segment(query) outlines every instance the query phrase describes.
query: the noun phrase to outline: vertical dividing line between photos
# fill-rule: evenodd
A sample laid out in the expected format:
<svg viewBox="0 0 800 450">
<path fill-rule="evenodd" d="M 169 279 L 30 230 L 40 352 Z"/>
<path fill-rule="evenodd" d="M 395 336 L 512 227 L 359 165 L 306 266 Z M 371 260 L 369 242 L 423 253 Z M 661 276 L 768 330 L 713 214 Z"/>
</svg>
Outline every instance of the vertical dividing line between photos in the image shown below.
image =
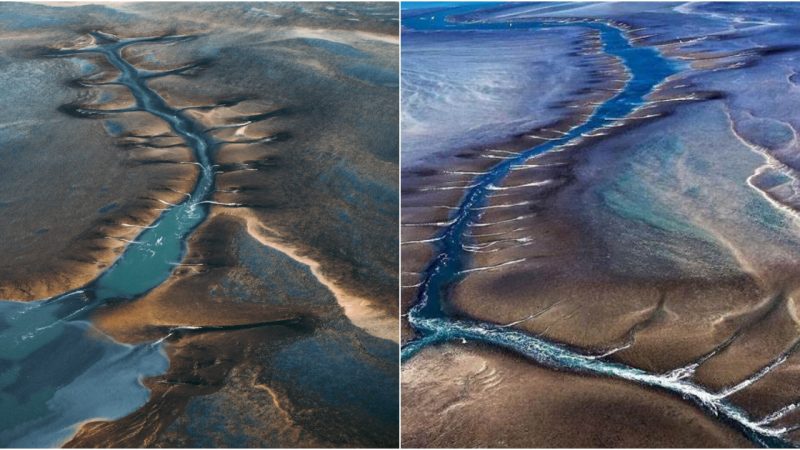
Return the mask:
<svg viewBox="0 0 800 450">
<path fill-rule="evenodd" d="M 398 313 L 397 320 L 398 345 L 397 354 L 398 384 L 397 388 L 398 396 L 398 448 L 402 448 L 402 368 L 401 363 L 402 327 L 402 263 L 402 185 L 402 181 L 401 177 L 402 169 L 402 51 L 402 2 L 397 0 L 397 27 L 398 45 L 397 49 L 398 65 L 397 77 L 398 95 L 398 125 L 397 129 L 398 147 L 398 159 L 397 184 L 398 188 L 397 239 L 397 258 L 398 262 L 397 285 L 397 309 Z"/>
</svg>

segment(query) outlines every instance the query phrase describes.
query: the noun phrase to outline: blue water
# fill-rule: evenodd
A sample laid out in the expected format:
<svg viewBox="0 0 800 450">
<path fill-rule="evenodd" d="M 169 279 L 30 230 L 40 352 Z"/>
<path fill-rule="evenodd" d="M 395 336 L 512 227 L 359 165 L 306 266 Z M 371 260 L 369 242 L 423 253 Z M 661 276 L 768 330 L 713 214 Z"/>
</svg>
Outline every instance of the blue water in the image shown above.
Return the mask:
<svg viewBox="0 0 800 450">
<path fill-rule="evenodd" d="M 562 137 L 523 151 L 515 158 L 506 160 L 492 168 L 490 172 L 477 178 L 471 184 L 477 185 L 468 191 L 454 216 L 455 222 L 443 231 L 443 238 L 437 242 L 437 257 L 429 266 L 416 304 L 412 311 L 418 315 L 426 317 L 439 317 L 443 315 L 442 299 L 448 287 L 461 279 L 459 273 L 466 269 L 462 244 L 468 244 L 464 234 L 472 222 L 477 222 L 481 207 L 485 204 L 490 185 L 499 185 L 508 174 L 511 167 L 522 163 L 530 157 L 544 153 L 580 137 L 582 133 L 593 131 L 617 121 L 645 103 L 644 97 L 652 91 L 654 87 L 679 70 L 676 64 L 664 58 L 655 50 L 645 47 L 632 47 L 619 29 L 600 23 L 580 23 L 581 26 L 599 31 L 602 38 L 604 52 L 621 58 L 632 76 L 623 91 L 600 106 L 586 122 L 570 131 Z M 407 28 L 415 30 L 506 30 L 510 28 L 534 29 L 542 27 L 575 26 L 575 23 L 539 22 L 486 23 L 458 23 L 444 20 L 453 10 L 447 10 L 434 16 L 426 15 L 407 20 L 404 24 Z M 465 12 L 465 8 L 459 8 L 459 13 Z"/>
<path fill-rule="evenodd" d="M 502 162 L 471 182 L 474 186 L 466 192 L 458 208 L 450 218 L 454 222 L 442 231 L 435 243 L 435 257 L 425 269 L 414 306 L 409 311 L 408 320 L 418 337 L 402 346 L 402 358 L 405 362 L 427 346 L 455 340 L 467 339 L 505 348 L 531 359 L 545 366 L 623 379 L 673 392 L 694 403 L 715 416 L 737 428 L 758 445 L 784 447 L 792 445 L 781 438 L 781 432 L 760 425 L 739 408 L 728 403 L 725 399 L 681 377 L 651 373 L 591 355 L 583 354 L 579 350 L 510 328 L 472 320 L 451 318 L 446 312 L 447 292 L 462 279 L 468 262 L 463 246 L 470 243 L 465 233 L 473 222 L 478 222 L 481 206 L 485 206 L 490 185 L 500 185 L 512 166 L 524 163 L 528 158 L 544 153 L 627 116 L 645 103 L 645 97 L 660 83 L 681 69 L 678 64 L 665 58 L 655 48 L 633 47 L 620 29 L 600 22 L 519 22 L 488 23 L 478 21 L 458 22 L 451 15 L 481 10 L 482 5 L 466 5 L 417 15 L 407 14 L 402 24 L 408 32 L 478 30 L 534 29 L 543 27 L 580 26 L 599 31 L 602 40 L 603 52 L 621 58 L 631 77 L 621 92 L 598 107 L 586 122 L 574 128 L 562 137 L 522 151 L 519 156 Z"/>
<path fill-rule="evenodd" d="M 113 265 L 84 288 L 50 299 L 26 303 L 0 301 L 0 445 L 21 447 L 54 446 L 70 436 L 81 422 L 97 418 L 115 419 L 128 414 L 146 402 L 149 395 L 141 380 L 164 372 L 169 365 L 160 343 L 133 345 L 120 344 L 101 334 L 87 320 L 92 311 L 112 299 L 116 301 L 134 299 L 164 282 L 180 262 L 185 252 L 185 240 L 207 215 L 206 201 L 214 188 L 214 173 L 209 154 L 216 143 L 203 132 L 203 128 L 180 111 L 169 106 L 161 97 L 148 87 L 146 78 L 119 55 L 124 47 L 144 42 L 175 41 L 183 37 L 165 37 L 116 41 L 95 33 L 99 46 L 61 53 L 66 56 L 79 56 L 84 53 L 103 54 L 121 73 L 116 82 L 128 88 L 136 100 L 137 109 L 150 113 L 164 120 L 193 150 L 201 171 L 193 191 L 179 204 L 167 205 L 157 221 L 146 228 L 131 242 Z"/>
</svg>

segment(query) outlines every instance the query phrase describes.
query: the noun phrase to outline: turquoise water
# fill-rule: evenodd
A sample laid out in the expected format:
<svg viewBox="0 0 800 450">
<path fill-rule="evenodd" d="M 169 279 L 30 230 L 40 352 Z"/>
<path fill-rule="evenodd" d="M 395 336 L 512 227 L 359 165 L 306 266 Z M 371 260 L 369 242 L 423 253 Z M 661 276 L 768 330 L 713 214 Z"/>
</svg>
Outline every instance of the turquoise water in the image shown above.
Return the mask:
<svg viewBox="0 0 800 450">
<path fill-rule="evenodd" d="M 171 107 L 147 85 L 147 79 L 119 55 L 124 47 L 145 42 L 154 43 L 186 39 L 179 36 L 118 41 L 96 32 L 97 47 L 61 52 L 65 56 L 79 56 L 84 53 L 101 53 L 122 73 L 116 82 L 127 87 L 136 99 L 137 108 L 163 119 L 193 150 L 201 173 L 192 192 L 179 204 L 167 206 L 159 218 L 129 243 L 117 261 L 86 287 L 51 299 L 26 303 L 0 301 L 0 446 L 55 446 L 73 434 L 76 425 L 87 420 L 100 418 L 113 419 L 126 415 L 146 402 L 150 392 L 142 385 L 142 378 L 163 373 L 169 365 L 159 342 L 132 346 L 117 343 L 95 330 L 86 319 L 95 308 L 112 299 L 116 301 L 138 297 L 164 282 L 180 262 L 185 251 L 185 240 L 207 215 L 206 201 L 214 188 L 213 168 L 208 153 L 216 143 L 203 133 L 203 128 L 178 110 Z"/>
<path fill-rule="evenodd" d="M 443 237 L 438 244 L 438 255 L 428 268 L 417 304 L 412 311 L 416 314 L 432 317 L 442 315 L 441 302 L 447 287 L 457 281 L 465 267 L 464 255 L 462 244 L 467 243 L 464 234 L 471 222 L 477 221 L 480 208 L 485 202 L 491 185 L 500 185 L 512 166 L 523 162 L 531 157 L 548 151 L 612 123 L 629 114 L 645 103 L 644 97 L 656 86 L 678 70 L 675 64 L 664 58 L 655 50 L 645 47 L 632 47 L 621 30 L 598 22 L 579 23 L 534 22 L 486 23 L 481 22 L 457 23 L 444 19 L 453 12 L 447 10 L 433 15 L 429 14 L 404 20 L 404 26 L 410 29 L 425 31 L 444 29 L 451 30 L 483 30 L 532 29 L 539 27 L 582 26 L 596 30 L 601 34 L 604 52 L 622 59 L 631 76 L 623 91 L 599 106 L 587 121 L 571 130 L 562 137 L 522 152 L 520 156 L 506 160 L 496 166 L 488 173 L 479 177 L 472 183 L 477 185 L 468 191 L 453 218 L 455 222 L 443 231 Z M 466 12 L 477 7 L 458 7 L 459 14 Z"/>
<path fill-rule="evenodd" d="M 645 47 L 633 47 L 620 29 L 598 22 L 543 22 L 523 21 L 488 23 L 478 21 L 457 22 L 449 15 L 478 11 L 482 6 L 470 5 L 403 19 L 403 24 L 409 31 L 462 30 L 486 30 L 533 29 L 541 27 L 580 26 L 596 30 L 600 33 L 604 53 L 620 57 L 632 77 L 621 92 L 598 107 L 589 119 L 560 138 L 521 152 L 520 156 L 502 162 L 472 182 L 475 186 L 467 191 L 452 219 L 453 223 L 442 231 L 434 252 L 436 256 L 425 270 L 414 306 L 409 310 L 408 321 L 419 337 L 402 346 L 402 358 L 405 362 L 427 346 L 450 341 L 465 339 L 506 348 L 548 367 L 622 379 L 672 392 L 696 404 L 714 416 L 740 430 L 759 446 L 784 447 L 792 445 L 781 438 L 783 430 L 770 428 L 749 417 L 746 412 L 726 401 L 725 396 L 711 392 L 687 380 L 689 373 L 656 374 L 607 360 L 531 334 L 494 324 L 448 317 L 444 307 L 450 287 L 464 278 L 463 270 L 467 268 L 467 255 L 461 248 L 470 243 L 465 235 L 471 223 L 479 220 L 479 207 L 485 205 L 490 185 L 500 185 L 512 166 L 523 162 L 533 156 L 547 152 L 626 116 L 645 103 L 645 97 L 660 83 L 679 70 L 678 66 L 653 49 Z"/>
</svg>

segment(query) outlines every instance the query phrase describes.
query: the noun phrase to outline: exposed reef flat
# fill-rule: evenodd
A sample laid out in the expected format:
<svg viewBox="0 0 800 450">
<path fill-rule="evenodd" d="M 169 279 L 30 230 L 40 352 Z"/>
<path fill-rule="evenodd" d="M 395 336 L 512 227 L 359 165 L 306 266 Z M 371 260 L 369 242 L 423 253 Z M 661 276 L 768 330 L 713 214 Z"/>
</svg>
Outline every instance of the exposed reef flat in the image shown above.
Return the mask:
<svg viewBox="0 0 800 450">
<path fill-rule="evenodd" d="M 34 105 L 30 116 L 7 118 L 0 139 L 17 146 L 19 158 L 2 158 L 2 168 L 15 176 L 0 184 L 1 205 L 19 219 L 3 224 L 17 240 L 4 243 L 14 271 L 0 271 L 0 299 L 32 302 L 1 302 L 0 343 L 6 351 L 0 361 L 11 375 L 2 380 L 0 443 L 25 446 L 112 447 L 395 447 L 398 441 L 397 306 L 397 149 L 398 25 L 396 4 L 127 4 L 108 6 L 2 5 L 0 27 L 10 50 L 0 74 L 9 84 L 23 82 Z M 55 373 L 37 370 L 60 348 Z M 25 105 L 23 94 L 9 93 L 9 101 Z M 40 221 L 58 224 L 35 232 Z"/>
<path fill-rule="evenodd" d="M 755 445 L 797 445 L 798 393 L 795 387 L 800 336 L 796 302 L 798 282 L 797 162 L 796 117 L 791 111 L 796 103 L 796 32 L 788 24 L 798 16 L 797 8 L 745 5 L 607 4 L 500 5 L 453 12 L 452 21 L 528 29 L 530 22 L 580 26 L 604 23 L 621 31 L 634 48 L 652 48 L 673 62 L 675 68 L 625 115 L 606 114 L 603 125 L 523 159 L 516 150 L 487 144 L 482 154 L 497 161 L 459 180 L 463 189 L 444 214 L 432 201 L 416 201 L 408 213 L 437 215 L 431 233 L 403 237 L 427 242 L 403 246 L 405 304 L 424 304 L 418 290 L 425 289 L 431 266 L 441 248 L 437 241 L 458 234 L 462 264 L 450 284 L 435 287 L 441 294 L 441 311 L 416 318 L 423 327 L 434 316 L 496 324 L 498 335 L 505 329 L 524 332 L 532 340 L 519 340 L 519 352 L 530 355 L 537 339 L 564 344 L 569 352 L 695 384 L 711 399 L 703 409 L 712 422 L 723 416 L 714 403 L 742 409 L 733 420 L 719 420 L 721 427 L 732 422 Z M 424 339 L 409 343 L 402 383 L 420 386 L 427 381 L 426 393 L 404 398 L 404 404 L 421 417 L 446 409 L 454 418 L 447 426 L 464 432 L 456 446 L 485 441 L 477 427 L 457 428 L 470 413 L 456 414 L 449 405 L 422 400 L 452 387 L 446 374 L 437 382 L 407 368 L 427 363 L 431 374 L 445 347 L 419 351 Z M 485 445 L 536 445 L 549 431 L 531 432 L 521 428 L 492 436 Z M 661 438 L 682 439 L 683 433 L 674 429 L 663 435 L 630 433 L 630 446 L 680 446 L 685 444 L 654 441 Z M 472 189 L 510 158 L 515 161 L 488 188 L 480 203 L 471 202 Z M 450 169 L 446 163 L 404 168 L 403 192 L 418 181 L 405 173 L 436 174 Z M 430 343 L 459 337 L 457 329 L 426 330 Z M 740 446 L 733 441 L 716 441 L 718 432 L 701 427 L 703 445 Z M 630 87 L 647 78 L 648 68 L 626 60 L 634 75 Z M 421 427 L 404 433 L 406 443 L 419 439 L 430 439 Z M 559 372 L 565 390 L 574 384 L 573 375 Z M 567 422 L 573 418 L 553 405 L 550 413 Z M 446 187 L 446 181 L 431 176 L 434 191 Z M 628 397 L 613 408 L 629 408 L 638 401 Z M 456 217 L 469 213 L 470 221 L 462 228 Z M 654 393 L 648 388 L 628 385 L 646 396 Z M 474 356 L 473 346 L 464 346 L 458 352 Z M 535 407 L 524 405 L 515 410 L 515 416 Z M 628 429 L 639 426 L 630 419 L 622 419 Z M 668 419 L 658 420 L 664 430 L 671 430 Z M 404 250 L 415 245 L 430 247 L 425 250 Z M 585 431 L 583 421 L 568 426 Z M 407 269 L 406 256 L 419 269 Z M 531 374 L 542 369 L 529 362 Z M 605 415 L 609 429 L 616 420 Z M 557 367 L 569 371 L 569 361 Z M 566 445 L 602 445 L 570 442 Z"/>
</svg>

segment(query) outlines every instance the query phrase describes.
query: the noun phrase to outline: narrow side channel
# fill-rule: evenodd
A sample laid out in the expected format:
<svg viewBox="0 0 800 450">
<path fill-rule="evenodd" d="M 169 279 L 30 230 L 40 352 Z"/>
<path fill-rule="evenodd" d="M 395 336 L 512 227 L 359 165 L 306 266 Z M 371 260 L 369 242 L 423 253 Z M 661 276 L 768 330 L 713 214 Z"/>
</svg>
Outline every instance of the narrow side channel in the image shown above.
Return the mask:
<svg viewBox="0 0 800 450">
<path fill-rule="evenodd" d="M 402 346 L 402 359 L 406 361 L 427 346 L 455 340 L 467 339 L 507 349 L 548 367 L 627 380 L 645 386 L 659 388 L 678 395 L 740 430 L 757 445 L 772 447 L 788 447 L 793 445 L 781 437 L 789 430 L 769 427 L 762 421 L 751 419 L 745 411 L 726 401 L 727 392 L 714 393 L 686 379 L 689 374 L 678 371 L 662 374 L 656 374 L 611 361 L 601 356 L 583 354 L 580 350 L 510 328 L 494 324 L 449 317 L 443 308 L 449 288 L 464 277 L 468 255 L 461 249 L 469 243 L 465 233 L 479 217 L 480 210 L 494 186 L 499 186 L 513 166 L 525 163 L 527 159 L 554 150 L 630 115 L 646 103 L 645 97 L 677 70 L 676 66 L 652 48 L 632 46 L 621 29 L 599 22 L 510 22 L 506 23 L 456 22 L 447 17 L 452 11 L 445 11 L 404 21 L 404 25 L 412 29 L 427 30 L 502 30 L 512 28 L 531 28 L 551 26 L 582 26 L 599 30 L 605 53 L 621 58 L 632 76 L 622 91 L 599 106 L 586 121 L 560 137 L 524 151 L 517 156 L 504 160 L 487 172 L 474 179 L 457 209 L 442 232 L 434 240 L 435 256 L 424 272 L 414 306 L 409 310 L 408 321 L 419 337 Z"/>
<path fill-rule="evenodd" d="M 214 168 L 210 154 L 216 144 L 201 125 L 166 103 L 147 83 L 148 79 L 171 74 L 138 70 L 122 57 L 122 50 L 130 45 L 187 40 L 192 36 L 166 36 L 131 39 L 119 39 L 101 32 L 93 32 L 94 44 L 84 48 L 58 51 L 52 56 L 79 57 L 83 54 L 102 54 L 121 74 L 111 83 L 128 87 L 136 101 L 135 107 L 117 111 L 81 110 L 82 114 L 108 114 L 138 111 L 149 113 L 165 121 L 192 150 L 200 170 L 194 188 L 180 204 L 167 204 L 158 219 L 128 243 L 116 261 L 87 286 L 50 299 L 24 303 L 0 301 L 0 311 L 4 326 L 0 328 L 0 348 L 4 348 L 4 375 L 0 379 L 0 445 L 15 447 L 49 447 L 58 445 L 71 436 L 81 423 L 97 418 L 118 419 L 146 403 L 149 393 L 142 383 L 143 378 L 163 373 L 169 366 L 160 341 L 133 346 L 118 343 L 98 332 L 87 320 L 92 311 L 109 300 L 120 301 L 135 299 L 166 281 L 179 264 L 185 252 L 185 240 L 208 215 L 207 201 L 214 188 Z"/>
</svg>

